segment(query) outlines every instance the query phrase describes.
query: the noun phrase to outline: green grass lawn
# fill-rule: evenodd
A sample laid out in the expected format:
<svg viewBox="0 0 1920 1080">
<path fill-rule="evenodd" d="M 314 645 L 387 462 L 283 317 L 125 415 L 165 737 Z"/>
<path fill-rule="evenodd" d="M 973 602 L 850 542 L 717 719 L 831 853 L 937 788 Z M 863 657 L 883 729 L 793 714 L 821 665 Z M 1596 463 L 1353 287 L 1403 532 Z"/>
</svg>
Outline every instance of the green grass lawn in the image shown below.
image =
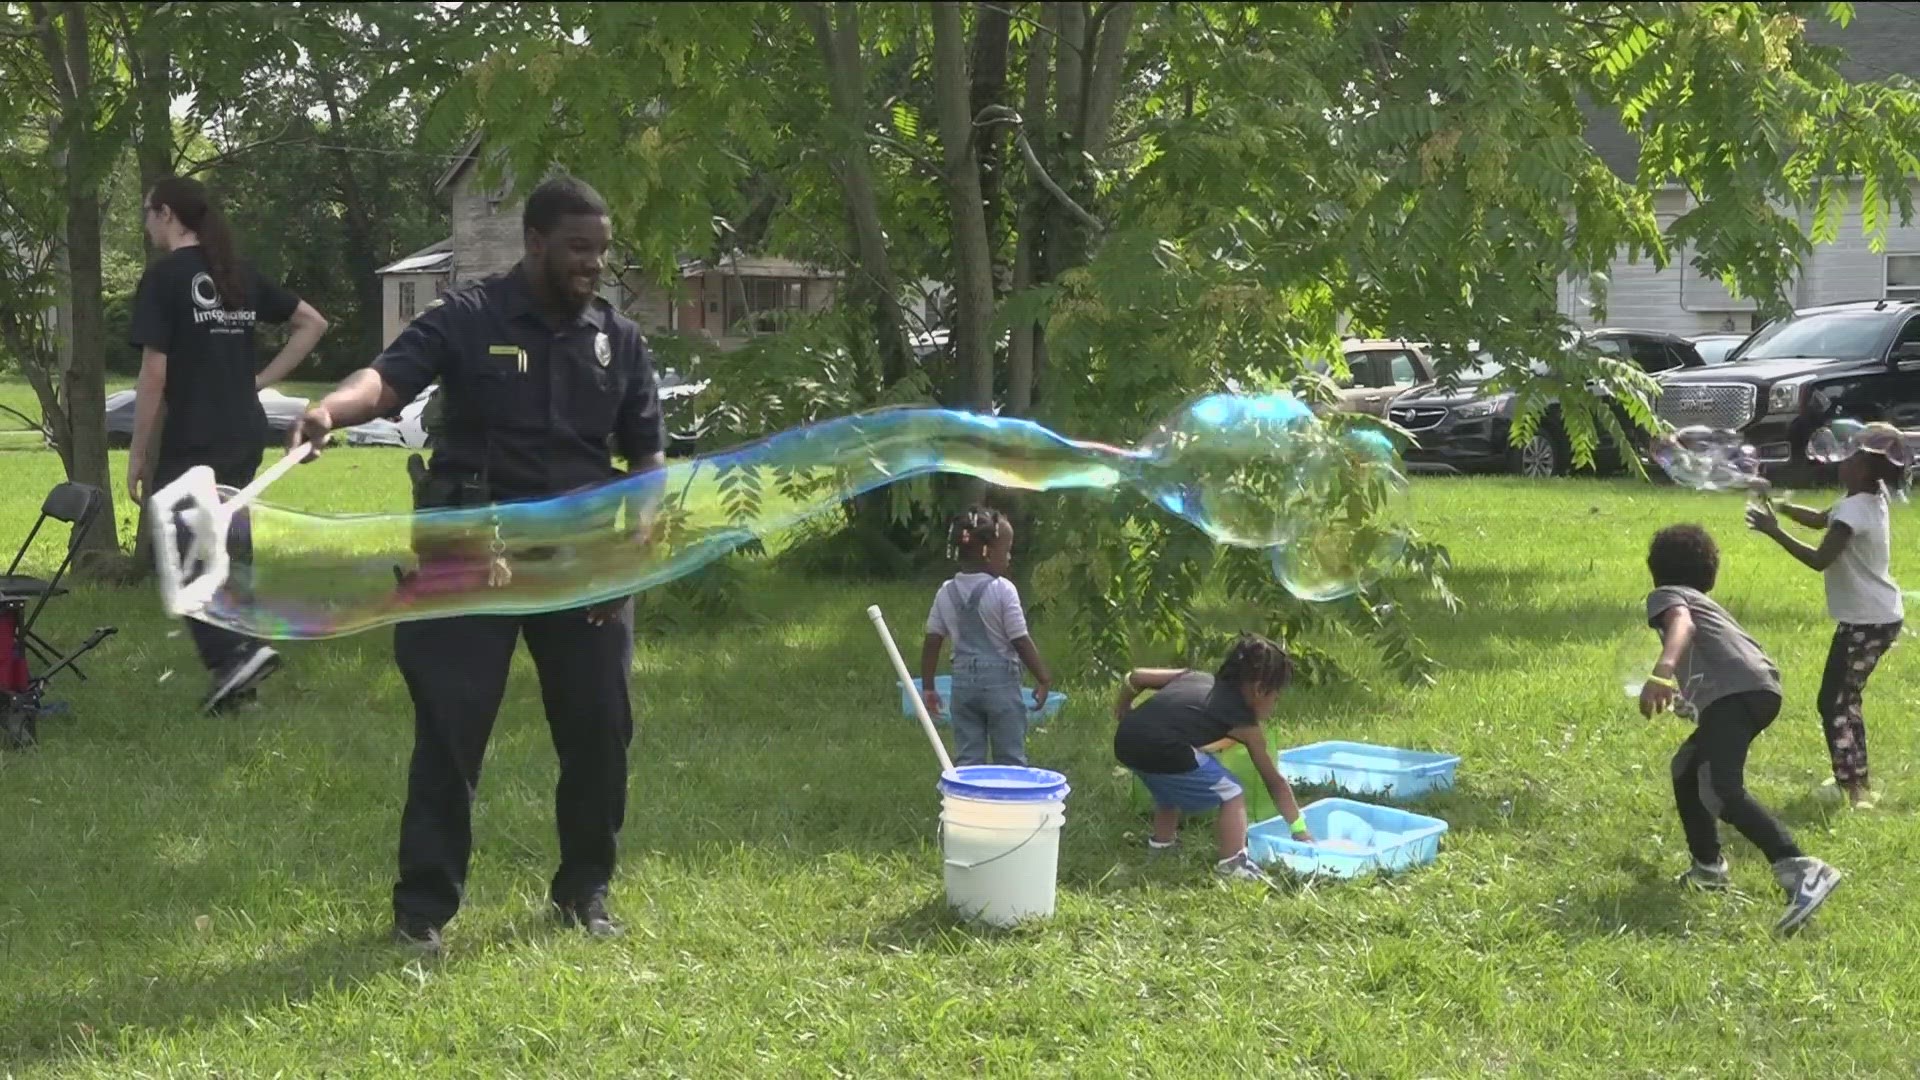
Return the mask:
<svg viewBox="0 0 1920 1080">
<path fill-rule="evenodd" d="M 294 643 L 259 712 L 213 721 L 194 714 L 203 676 L 151 591 L 82 592 L 52 610 L 45 629 L 63 642 L 109 622 L 121 630 L 87 665 L 92 681 L 58 685 L 73 714 L 46 722 L 39 751 L 0 756 L 0 1076 L 1110 1076 L 1912 1076 L 1920 1028 L 1920 880 L 1911 861 L 1920 743 L 1913 721 L 1920 674 L 1898 648 L 1869 687 L 1868 715 L 1882 808 L 1852 815 L 1815 798 L 1826 757 L 1811 704 L 1829 634 L 1819 578 L 1740 526 L 1740 501 L 1618 482 L 1418 481 L 1419 522 L 1454 551 L 1462 614 L 1420 608 L 1421 629 L 1446 666 L 1437 689 L 1410 692 L 1381 679 L 1289 694 L 1270 727 L 1280 746 L 1339 736 L 1462 754 L 1459 789 L 1430 805 L 1452 824 L 1437 864 L 1391 881 L 1315 885 L 1272 894 L 1212 882 L 1210 824 L 1192 824 L 1177 858 L 1149 863 L 1128 783 L 1111 762 L 1110 686 L 1066 684 L 1074 699 L 1028 746 L 1035 761 L 1072 778 L 1055 919 L 1011 933 L 958 926 L 943 913 L 934 760 L 899 699 L 863 609 L 881 602 L 910 657 L 935 579 L 874 584 L 808 579 L 770 563 L 752 570 L 754 618 L 643 637 L 634 662 L 639 711 L 623 862 L 613 902 L 630 933 L 604 945 L 550 929 L 542 900 L 556 854 L 551 805 L 554 766 L 529 662 L 520 655 L 480 794 L 469 905 L 450 928 L 446 957 L 424 964 L 387 947 L 388 896 L 412 725 L 385 630 L 325 643 Z M 1669 885 L 1686 860 L 1665 769 L 1683 725 L 1641 720 L 1620 691 L 1622 648 L 1655 649 L 1642 620 L 1644 543 L 1656 526 L 1690 518 L 1713 526 L 1725 551 L 1720 596 L 1784 665 L 1790 704 L 1752 756 L 1751 786 L 1849 879 L 1810 928 L 1787 943 L 1771 937 L 1777 895 L 1755 851 L 1731 837 L 1737 895 L 1687 896 Z M 274 501 L 316 510 L 398 509 L 404 488 L 399 452 L 351 449 L 289 476 Z M 0 541 L 16 543 L 58 465 L 48 453 L 0 453 Z M 1919 516 L 1897 510 L 1895 576 L 1920 583 Z M 1036 639 L 1054 657 L 1067 628 L 1041 623 Z"/>
</svg>

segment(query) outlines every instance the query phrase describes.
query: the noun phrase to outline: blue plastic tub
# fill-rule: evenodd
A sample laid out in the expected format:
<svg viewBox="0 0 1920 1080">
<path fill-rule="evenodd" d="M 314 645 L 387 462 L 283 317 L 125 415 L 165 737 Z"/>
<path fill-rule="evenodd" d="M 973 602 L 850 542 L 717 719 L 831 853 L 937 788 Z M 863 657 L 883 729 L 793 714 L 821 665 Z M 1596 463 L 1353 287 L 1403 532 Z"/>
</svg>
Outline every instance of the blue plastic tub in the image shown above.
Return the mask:
<svg viewBox="0 0 1920 1080">
<path fill-rule="evenodd" d="M 1051 691 L 1043 709 L 1036 711 L 1031 709 L 1032 687 L 1026 685 L 1022 690 L 1022 702 L 1029 706 L 1027 714 L 1031 726 L 1040 726 L 1057 713 L 1067 700 L 1067 695 L 1059 691 Z M 941 697 L 943 706 L 941 712 L 933 716 L 936 723 L 944 724 L 948 722 L 947 707 L 951 700 L 951 677 L 946 675 L 936 676 L 935 685 Z M 911 719 L 917 716 L 913 703 L 919 692 L 920 683 L 916 679 L 912 687 L 901 689 L 901 707 L 905 716 Z"/>
<path fill-rule="evenodd" d="M 1323 798 L 1301 809 L 1315 843 L 1307 844 L 1292 839 L 1288 822 L 1283 818 L 1273 818 L 1248 827 L 1248 856 L 1264 867 L 1279 863 L 1297 874 L 1351 878 L 1374 873 L 1394 873 L 1426 865 L 1437 859 L 1441 837 L 1449 830 L 1446 821 L 1400 809 L 1340 798 Z"/>
<path fill-rule="evenodd" d="M 1276 762 L 1290 783 L 1332 787 L 1350 794 L 1382 796 L 1403 799 L 1453 787 L 1459 756 L 1343 741 L 1327 741 L 1281 751 Z"/>
</svg>

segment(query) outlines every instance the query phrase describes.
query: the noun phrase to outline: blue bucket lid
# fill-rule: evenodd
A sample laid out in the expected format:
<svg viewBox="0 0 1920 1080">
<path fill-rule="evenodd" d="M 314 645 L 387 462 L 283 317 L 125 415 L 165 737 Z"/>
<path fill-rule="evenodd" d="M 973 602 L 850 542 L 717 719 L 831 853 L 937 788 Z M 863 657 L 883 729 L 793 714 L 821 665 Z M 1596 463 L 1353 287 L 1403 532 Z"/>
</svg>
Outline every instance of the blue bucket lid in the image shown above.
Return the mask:
<svg viewBox="0 0 1920 1080">
<path fill-rule="evenodd" d="M 957 767 L 944 773 L 938 785 L 943 794 L 980 801 L 1023 802 L 1063 801 L 1070 791 L 1066 777 L 1058 772 L 1030 767 L 990 765 Z"/>
</svg>

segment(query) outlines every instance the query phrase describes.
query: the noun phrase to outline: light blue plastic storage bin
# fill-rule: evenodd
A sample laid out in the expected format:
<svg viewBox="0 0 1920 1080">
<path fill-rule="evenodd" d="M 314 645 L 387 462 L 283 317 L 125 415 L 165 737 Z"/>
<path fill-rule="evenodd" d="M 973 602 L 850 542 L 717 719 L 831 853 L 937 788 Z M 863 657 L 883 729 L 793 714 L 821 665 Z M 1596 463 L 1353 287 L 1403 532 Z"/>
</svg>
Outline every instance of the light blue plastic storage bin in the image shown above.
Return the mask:
<svg viewBox="0 0 1920 1080">
<path fill-rule="evenodd" d="M 1296 874 L 1351 878 L 1374 873 L 1394 873 L 1429 864 L 1437 858 L 1441 837 L 1449 830 L 1446 821 L 1400 809 L 1340 798 L 1323 798 L 1301 809 L 1315 844 L 1292 840 L 1288 821 L 1276 817 L 1248 827 L 1248 855 L 1263 867 L 1279 863 Z"/>
<path fill-rule="evenodd" d="M 1326 741 L 1281 751 L 1276 762 L 1290 783 L 1332 787 L 1350 794 L 1384 796 L 1403 799 L 1453 787 L 1460 756 L 1342 741 Z"/>
<path fill-rule="evenodd" d="M 1051 691 L 1043 708 L 1037 711 L 1031 709 L 1032 686 L 1023 686 L 1021 693 L 1023 704 L 1028 706 L 1027 715 L 1031 726 L 1040 726 L 1053 717 L 1066 702 L 1067 696 L 1064 692 Z M 951 677 L 946 675 L 936 676 L 935 685 L 941 697 L 943 706 L 941 712 L 933 717 L 936 723 L 944 724 L 948 722 L 948 706 L 951 700 Z M 911 719 L 917 716 L 913 703 L 919 692 L 920 683 L 916 679 L 911 688 L 901 688 L 900 704 L 904 715 Z"/>
</svg>

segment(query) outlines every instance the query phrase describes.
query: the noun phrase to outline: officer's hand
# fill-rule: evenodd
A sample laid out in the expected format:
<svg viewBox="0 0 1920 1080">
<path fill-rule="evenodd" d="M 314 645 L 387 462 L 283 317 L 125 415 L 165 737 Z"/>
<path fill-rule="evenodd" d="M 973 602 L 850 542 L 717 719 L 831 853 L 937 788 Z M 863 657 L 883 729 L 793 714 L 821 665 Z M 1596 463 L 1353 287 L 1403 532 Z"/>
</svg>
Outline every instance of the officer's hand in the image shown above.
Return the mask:
<svg viewBox="0 0 1920 1080">
<path fill-rule="evenodd" d="M 311 445 L 312 451 L 308 459 L 310 461 L 317 457 L 328 441 L 333 426 L 330 414 L 324 406 L 316 405 L 309 408 L 289 429 L 288 448 L 292 449 L 304 443 Z"/>
</svg>

